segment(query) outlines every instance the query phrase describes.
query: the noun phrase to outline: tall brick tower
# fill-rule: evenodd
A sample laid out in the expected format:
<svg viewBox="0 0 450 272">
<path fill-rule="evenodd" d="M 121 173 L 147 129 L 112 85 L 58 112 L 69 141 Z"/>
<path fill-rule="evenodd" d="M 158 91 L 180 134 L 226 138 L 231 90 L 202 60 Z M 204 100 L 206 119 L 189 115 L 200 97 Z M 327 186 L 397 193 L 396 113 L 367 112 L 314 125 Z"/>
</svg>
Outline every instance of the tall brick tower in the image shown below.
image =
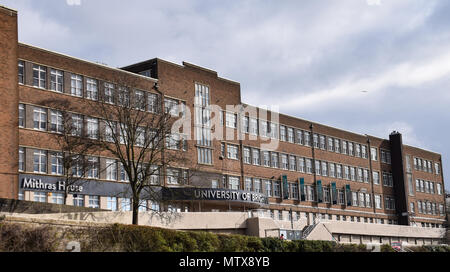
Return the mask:
<svg viewBox="0 0 450 272">
<path fill-rule="evenodd" d="M 0 198 L 12 198 L 16 199 L 18 195 L 18 103 L 19 99 L 18 88 L 18 47 L 17 12 L 13 10 L 0 6 L 0 121 L 0 150 L 2 151 L 0 155 Z"/>
</svg>

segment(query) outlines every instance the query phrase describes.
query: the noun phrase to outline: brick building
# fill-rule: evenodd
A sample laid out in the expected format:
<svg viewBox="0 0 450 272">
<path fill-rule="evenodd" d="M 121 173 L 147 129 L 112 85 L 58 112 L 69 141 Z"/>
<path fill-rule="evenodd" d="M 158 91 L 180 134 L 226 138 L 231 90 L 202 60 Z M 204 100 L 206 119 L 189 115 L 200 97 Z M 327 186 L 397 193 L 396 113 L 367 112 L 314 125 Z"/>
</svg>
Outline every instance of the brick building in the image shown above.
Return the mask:
<svg viewBox="0 0 450 272">
<path fill-rule="evenodd" d="M 58 167 L 58 151 L 52 136 L 58 126 L 58 111 L 41 104 L 42 100 L 63 97 L 70 100 L 76 109 L 73 113 L 85 129 L 103 130 L 102 117 L 83 106 L 85 101 L 113 89 L 117 77 L 126 77 L 133 80 L 143 99 L 178 105 L 192 113 L 189 132 L 197 137 L 187 139 L 186 147 L 178 150 L 193 159 L 192 163 L 170 170 L 182 176 L 185 172 L 196 171 L 195 175 L 181 182 L 162 173 L 157 179 L 161 186 L 172 192 L 190 192 L 193 198 L 180 197 L 169 204 L 146 203 L 148 209 L 157 209 L 195 212 L 204 211 L 240 211 L 260 209 L 276 220 L 306 218 L 310 224 L 319 220 L 408 225 L 441 228 L 445 221 L 445 195 L 441 155 L 415 147 L 403 145 L 401 133 L 394 132 L 385 139 L 354 133 L 242 103 L 239 83 L 218 77 L 217 72 L 184 62 L 181 66 L 157 58 L 118 69 L 75 58 L 17 42 L 17 12 L 0 7 L 0 43 L 1 47 L 0 78 L 0 132 L 2 139 L 0 143 L 0 198 L 16 198 L 34 201 L 61 203 L 61 196 L 57 184 L 61 174 Z M 100 168 L 115 165 L 108 171 L 99 171 L 86 179 L 90 180 L 83 190 L 70 195 L 69 202 L 75 205 L 98 207 L 114 210 L 126 209 L 127 196 L 118 197 L 117 193 L 127 186 L 115 159 L 104 153 L 93 155 Z M 215 125 L 211 126 L 208 119 L 213 119 Z M 155 109 L 148 107 L 147 111 L 154 113 Z"/>
</svg>

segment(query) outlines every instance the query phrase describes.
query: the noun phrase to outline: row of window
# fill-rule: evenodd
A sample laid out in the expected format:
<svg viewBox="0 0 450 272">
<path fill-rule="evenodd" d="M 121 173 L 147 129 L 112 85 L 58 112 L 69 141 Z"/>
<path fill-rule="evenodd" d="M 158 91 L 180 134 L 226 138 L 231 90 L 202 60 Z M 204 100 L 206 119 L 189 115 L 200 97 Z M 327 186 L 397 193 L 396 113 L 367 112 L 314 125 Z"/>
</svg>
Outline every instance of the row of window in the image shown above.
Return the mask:
<svg viewBox="0 0 450 272">
<path fill-rule="evenodd" d="M 421 171 L 429 173 L 433 173 L 433 162 L 425 159 L 414 157 L 414 169 L 418 171 Z M 440 164 L 436 162 L 434 164 L 434 173 L 437 175 L 441 174 L 440 173 Z"/>
<path fill-rule="evenodd" d="M 126 106 L 130 105 L 130 89 L 120 87 L 108 82 L 103 82 L 103 93 L 99 94 L 99 80 L 87 77 L 85 78 L 81 75 L 65 73 L 70 76 L 70 95 L 78 97 L 84 97 L 87 99 L 98 101 L 100 95 L 105 103 L 122 105 Z M 46 89 L 61 93 L 65 93 L 64 75 L 64 71 L 46 67 L 45 66 L 33 64 L 32 68 L 33 78 L 32 86 L 37 88 Z M 135 89 L 133 92 L 133 106 L 138 110 L 148 111 L 154 113 L 160 113 L 160 95 Z M 165 112 L 178 117 L 180 113 L 184 115 L 185 107 L 185 102 L 176 99 L 168 98 L 164 98 L 164 104 Z M 25 84 L 25 61 L 18 61 L 19 70 L 18 79 L 20 84 Z M 50 72 L 50 83 L 47 85 L 47 73 Z"/>
<path fill-rule="evenodd" d="M 313 159 L 284 154 L 276 152 L 262 151 L 260 149 L 248 147 L 243 147 L 243 162 L 246 164 L 276 168 L 280 168 L 284 170 L 296 171 L 309 174 L 315 174 L 320 176 L 337 178 L 368 183 L 370 180 L 370 170 L 368 169 L 350 166 L 317 160 L 313 163 Z M 239 160 L 239 146 L 237 145 L 221 143 L 221 148 L 222 156 L 225 157 L 225 147 L 226 149 L 226 158 Z M 383 185 L 393 187 L 393 179 L 391 173 L 383 172 Z M 373 184 L 380 184 L 380 176 L 378 171 L 372 171 Z"/>
<path fill-rule="evenodd" d="M 71 168 L 71 175 L 75 177 L 82 177 L 94 179 L 99 179 L 101 170 L 106 174 L 104 176 L 105 180 L 112 181 L 128 182 L 129 180 L 128 176 L 122 164 L 114 159 L 107 159 L 91 156 L 75 156 L 65 159 L 73 161 L 70 162 Z M 57 152 L 42 150 L 20 148 L 19 149 L 19 171 L 26 171 L 26 152 L 32 152 L 33 161 L 29 163 L 33 163 L 32 170 L 33 173 L 42 174 L 63 175 L 65 174 L 63 153 Z M 167 184 L 180 185 L 188 183 L 188 171 L 183 169 L 167 168 L 166 170 Z M 157 166 L 152 166 L 151 175 L 149 179 L 151 185 L 160 185 L 160 171 Z M 100 160 L 105 160 L 105 169 L 100 169 Z M 138 172 L 140 168 L 144 172 L 145 168 L 139 167 Z"/>
<path fill-rule="evenodd" d="M 43 131 L 49 131 L 57 133 L 65 133 L 80 137 L 85 136 L 91 139 L 100 139 L 99 127 L 100 119 L 72 113 L 64 116 L 63 112 L 56 110 L 19 104 L 19 127 L 26 127 L 26 107 L 33 107 L 33 129 Z M 126 130 L 126 125 L 113 122 L 104 121 L 104 140 L 111 142 L 114 142 L 113 137 L 118 134 L 120 143 L 125 144 L 127 138 L 122 136 Z M 170 149 L 187 151 L 187 140 L 185 135 L 177 134 L 170 134 L 166 140 L 166 147 Z M 155 131 L 145 131 L 145 128 L 139 127 L 137 130 L 135 142 L 136 146 L 149 146 L 145 143 L 149 141 L 157 143 L 159 141 L 155 137 Z M 48 119 L 48 115 L 50 115 L 50 119 Z M 112 133 L 114 129 L 116 133 Z"/>
<path fill-rule="evenodd" d="M 245 177 L 244 180 L 244 190 L 257 192 L 260 193 L 264 193 L 269 197 L 281 197 L 280 181 L 274 181 L 265 179 Z M 345 199 L 346 201 L 345 191 L 342 189 L 336 189 L 336 199 L 333 199 L 331 191 L 331 186 L 323 186 L 322 189 L 321 196 L 323 197 L 322 202 L 327 203 L 331 203 L 333 202 L 340 205 L 346 205 Z M 372 207 L 371 194 L 364 192 L 352 192 L 351 199 L 352 206 L 361 207 Z M 317 197 L 319 192 L 317 191 L 319 187 L 312 185 L 305 185 L 305 200 L 314 202 L 318 201 Z M 288 183 L 288 188 L 289 192 L 288 197 L 290 199 L 299 199 L 299 190 L 298 183 Z M 390 209 L 395 210 L 395 199 L 390 196 L 385 196 L 384 201 L 384 205 L 385 209 Z M 375 195 L 375 208 L 382 209 L 382 195 Z M 240 179 L 236 178 L 237 182 Z"/>
<path fill-rule="evenodd" d="M 259 120 L 255 118 L 244 116 L 242 120 L 242 128 L 243 132 L 253 135 L 266 137 L 307 146 L 311 146 L 311 144 L 316 148 L 329 151 L 367 159 L 368 157 L 368 151 L 367 146 L 361 144 L 315 133 L 311 134 L 311 132 L 293 128 L 263 120 Z M 230 128 L 237 128 L 237 114 L 230 112 L 222 112 L 221 117 L 221 123 Z M 381 150 L 382 162 L 389 164 L 391 163 L 391 156 L 389 151 Z M 377 161 L 378 159 L 377 148 L 372 147 L 370 152 L 372 160 Z M 225 123 L 223 117 L 225 114 Z"/>
<path fill-rule="evenodd" d="M 420 215 L 421 214 L 438 215 L 443 216 L 445 215 L 444 206 L 443 204 L 431 203 L 433 202 L 427 201 L 422 201 L 418 200 L 417 203 L 417 211 Z M 410 202 L 410 211 L 411 213 L 415 213 L 415 209 L 414 202 Z"/>
<path fill-rule="evenodd" d="M 421 192 L 425 193 L 442 195 L 442 185 L 439 183 L 435 183 L 431 181 L 427 181 L 420 179 L 416 179 L 416 192 Z M 435 188 L 435 184 L 436 186 L 436 191 Z"/>
</svg>

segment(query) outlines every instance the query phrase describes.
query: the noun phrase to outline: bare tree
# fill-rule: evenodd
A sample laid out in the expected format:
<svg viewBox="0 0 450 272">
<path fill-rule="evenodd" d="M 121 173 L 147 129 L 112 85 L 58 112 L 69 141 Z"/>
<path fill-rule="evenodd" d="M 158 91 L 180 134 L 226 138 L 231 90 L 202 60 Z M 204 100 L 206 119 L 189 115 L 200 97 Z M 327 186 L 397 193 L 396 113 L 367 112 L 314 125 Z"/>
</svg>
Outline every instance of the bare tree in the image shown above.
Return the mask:
<svg viewBox="0 0 450 272">
<path fill-rule="evenodd" d="M 150 200 L 161 204 L 161 188 L 164 184 L 166 178 L 179 180 L 181 185 L 188 179 L 187 174 L 176 168 L 186 164 L 187 159 L 184 152 L 179 152 L 186 148 L 186 141 L 178 133 L 172 133 L 172 125 L 180 116 L 180 105 L 164 105 L 161 93 L 155 88 L 146 95 L 146 92 L 136 89 L 136 82 L 128 77 L 117 76 L 113 85 L 106 82 L 104 90 L 99 93 L 98 101 L 93 101 L 89 103 L 92 111 L 96 112 L 103 120 L 101 139 L 97 143 L 102 150 L 106 150 L 113 157 L 118 159 L 121 176 L 123 174 L 129 185 L 128 195 L 131 195 L 132 219 L 132 224 L 138 224 L 138 216 L 139 208 L 143 200 Z"/>
<path fill-rule="evenodd" d="M 82 186 L 89 181 L 85 178 L 89 175 L 91 177 L 98 176 L 99 170 L 98 158 L 91 156 L 99 150 L 94 135 L 89 135 L 84 129 L 84 123 L 82 115 L 74 113 L 77 109 L 68 99 L 57 98 L 41 101 L 40 104 L 51 108 L 50 113 L 50 130 L 55 133 L 52 134 L 59 151 L 54 153 L 55 167 L 53 171 L 63 176 L 64 188 L 64 204 L 67 204 L 67 198 L 70 192 L 77 193 L 76 187 Z"/>
</svg>

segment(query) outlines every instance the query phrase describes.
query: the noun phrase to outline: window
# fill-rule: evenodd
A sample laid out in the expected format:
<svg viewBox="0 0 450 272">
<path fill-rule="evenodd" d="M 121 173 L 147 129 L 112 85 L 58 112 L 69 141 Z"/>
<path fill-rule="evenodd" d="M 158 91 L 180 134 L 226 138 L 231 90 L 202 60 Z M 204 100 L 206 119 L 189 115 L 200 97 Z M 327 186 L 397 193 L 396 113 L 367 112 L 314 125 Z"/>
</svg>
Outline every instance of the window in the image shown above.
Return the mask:
<svg viewBox="0 0 450 272">
<path fill-rule="evenodd" d="M 334 150 L 334 146 L 333 148 L 334 143 L 334 139 L 330 137 L 328 137 L 328 151 L 333 152 Z"/>
<path fill-rule="evenodd" d="M 203 164 L 212 164 L 212 150 L 208 148 L 197 147 L 198 157 L 198 163 Z"/>
<path fill-rule="evenodd" d="M 46 88 L 46 84 L 47 68 L 43 66 L 37 65 L 33 65 L 33 86 L 36 87 L 45 89 Z"/>
<path fill-rule="evenodd" d="M 211 188 L 219 188 L 219 184 L 218 180 L 212 180 L 211 183 Z"/>
<path fill-rule="evenodd" d="M 342 178 L 342 165 L 338 164 L 336 166 L 336 177 L 338 178 Z"/>
<path fill-rule="evenodd" d="M 388 164 L 392 163 L 391 162 L 391 155 L 389 151 L 381 150 L 380 151 L 380 158 L 381 162 Z"/>
<path fill-rule="evenodd" d="M 361 145 L 359 144 L 355 144 L 355 156 L 357 157 L 361 157 Z"/>
<path fill-rule="evenodd" d="M 375 208 L 380 209 L 381 209 L 381 196 L 379 195 L 375 195 Z"/>
<path fill-rule="evenodd" d="M 34 151 L 34 158 L 33 162 L 34 162 L 33 168 L 35 173 L 47 173 L 47 158 L 46 151 L 40 151 L 36 150 L 38 151 Z"/>
<path fill-rule="evenodd" d="M 55 110 L 51 110 L 50 126 L 50 130 L 53 132 L 62 133 L 64 132 L 63 115 L 62 112 Z"/>
<path fill-rule="evenodd" d="M 35 107 L 34 109 L 33 116 L 34 125 L 34 129 L 44 131 L 48 130 L 47 129 L 47 110 L 43 108 L 39 108 Z"/>
<path fill-rule="evenodd" d="M 379 172 L 374 171 L 373 174 L 373 183 L 377 185 L 381 184 L 380 183 L 379 174 Z"/>
<path fill-rule="evenodd" d="M 25 148 L 21 147 L 19 147 L 19 166 L 18 164 L 19 171 L 25 171 Z"/>
<path fill-rule="evenodd" d="M 357 170 L 358 176 L 357 178 L 359 182 L 363 182 L 363 177 L 364 179 L 363 174 L 363 170 L 362 168 L 358 168 Z"/>
<path fill-rule="evenodd" d="M 293 143 L 294 143 L 294 129 L 292 128 L 288 128 L 287 131 L 288 139 L 287 137 L 288 142 Z"/>
<path fill-rule="evenodd" d="M 131 199 L 129 198 L 122 198 L 121 201 L 121 211 L 131 211 Z"/>
<path fill-rule="evenodd" d="M 115 197 L 107 197 L 107 209 L 113 211 L 117 211 L 117 198 Z"/>
<path fill-rule="evenodd" d="M 258 135 L 258 120 L 253 118 L 250 118 L 250 123 L 249 128 L 250 134 L 254 135 Z"/>
<path fill-rule="evenodd" d="M 92 208 L 100 208 L 100 197 L 98 196 L 89 196 L 89 207 Z"/>
<path fill-rule="evenodd" d="M 307 146 L 311 146 L 311 136 L 310 132 L 305 131 L 304 134 L 304 144 Z"/>
<path fill-rule="evenodd" d="M 84 174 L 84 170 L 82 164 L 82 160 L 84 159 L 80 156 L 74 156 L 71 158 L 72 162 L 71 161 L 72 169 L 72 175 L 75 177 L 82 177 Z"/>
<path fill-rule="evenodd" d="M 104 101 L 105 103 L 114 104 L 114 85 L 110 83 L 105 82 L 104 85 Z"/>
<path fill-rule="evenodd" d="M 329 176 L 332 177 L 336 177 L 336 167 L 334 163 L 329 163 Z"/>
<path fill-rule="evenodd" d="M 239 190 L 239 177 L 230 177 L 232 176 L 228 177 L 228 188 L 234 190 Z"/>
<path fill-rule="evenodd" d="M 370 195 L 371 194 L 367 193 L 365 195 L 365 203 L 366 207 L 371 207 L 371 200 Z"/>
<path fill-rule="evenodd" d="M 265 183 L 265 188 L 267 197 L 272 197 L 272 181 L 270 180 L 265 180 L 264 185 Z"/>
<path fill-rule="evenodd" d="M 383 172 L 383 185 L 386 186 L 392 187 L 393 185 L 393 180 L 392 173 Z"/>
<path fill-rule="evenodd" d="M 269 167 L 270 167 L 270 153 L 268 151 L 264 151 L 262 152 L 263 154 L 263 160 L 264 166 Z"/>
<path fill-rule="evenodd" d="M 303 135 L 303 131 L 301 130 L 297 130 L 297 144 L 301 144 L 302 145 L 304 144 Z"/>
<path fill-rule="evenodd" d="M 361 145 L 361 158 L 363 158 L 367 159 L 368 157 L 367 150 L 367 146 L 365 145 Z"/>
<path fill-rule="evenodd" d="M 226 112 L 226 127 L 233 128 L 237 128 L 237 115 L 234 113 L 232 113 Z"/>
<path fill-rule="evenodd" d="M 63 204 L 64 202 L 64 194 L 62 193 L 52 193 L 51 202 L 51 203 L 56 204 Z"/>
<path fill-rule="evenodd" d="M 237 160 L 238 158 L 238 146 L 229 144 L 227 146 L 227 156 L 229 159 L 233 159 Z"/>
<path fill-rule="evenodd" d="M 322 176 L 328 176 L 328 166 L 327 162 L 322 161 L 321 164 Z"/>
<path fill-rule="evenodd" d="M 63 170 L 63 158 L 62 153 L 56 152 L 58 153 L 52 153 L 51 158 L 51 166 L 52 168 L 51 173 L 57 175 L 62 175 L 64 171 Z"/>
<path fill-rule="evenodd" d="M 372 161 L 376 161 L 378 160 L 377 149 L 375 147 L 371 147 L 371 157 Z"/>
<path fill-rule="evenodd" d="M 73 114 L 72 117 L 72 122 L 71 135 L 80 137 L 82 136 L 83 126 L 83 119 L 81 115 Z"/>
<path fill-rule="evenodd" d="M 19 127 L 25 127 L 25 117 L 26 113 L 25 110 L 25 105 L 23 104 L 19 104 Z"/>
<path fill-rule="evenodd" d="M 361 207 L 365 207 L 365 193 L 359 193 L 359 206 Z"/>
<path fill-rule="evenodd" d="M 294 156 L 289 156 L 289 170 L 294 171 L 296 171 L 297 164 L 296 163 L 296 157 Z"/>
<path fill-rule="evenodd" d="M 282 141 L 286 141 L 286 127 L 282 125 L 280 125 L 280 140 Z"/>
<path fill-rule="evenodd" d="M 439 183 L 436 184 L 437 193 L 438 195 L 442 195 L 442 185 Z"/>
<path fill-rule="evenodd" d="M 274 181 L 273 184 L 273 193 L 275 197 L 280 197 L 281 195 L 281 190 L 280 181 Z"/>
<path fill-rule="evenodd" d="M 51 79 L 50 89 L 54 91 L 62 93 L 63 91 L 63 86 L 64 82 L 63 77 L 63 71 L 52 69 L 51 70 L 51 76 L 50 81 Z"/>
<path fill-rule="evenodd" d="M 348 153 L 347 145 L 347 141 L 343 140 L 342 141 L 342 153 L 344 154 L 348 154 L 347 151 Z"/>
<path fill-rule="evenodd" d="M 365 183 L 368 183 L 369 181 L 369 171 L 368 169 L 364 169 L 363 172 L 363 179 Z"/>
<path fill-rule="evenodd" d="M 276 168 L 280 167 L 278 165 L 278 153 L 274 152 L 271 152 L 271 167 Z"/>
<path fill-rule="evenodd" d="M 249 133 L 249 117 L 247 116 L 243 116 L 242 121 L 242 131 L 245 133 Z"/>
<path fill-rule="evenodd" d="M 118 99 L 117 104 L 123 107 L 128 107 L 131 105 L 130 102 L 130 93 L 128 88 L 124 87 L 118 87 Z"/>
<path fill-rule="evenodd" d="M 180 169 L 174 169 L 169 168 L 166 170 L 167 174 L 167 182 L 168 184 L 172 184 L 176 185 L 180 184 Z"/>
<path fill-rule="evenodd" d="M 151 69 L 147 69 L 149 70 L 145 70 L 138 73 L 141 75 L 147 77 L 151 77 Z"/>
<path fill-rule="evenodd" d="M 88 178 L 98 178 L 99 173 L 98 164 L 99 166 L 98 157 L 89 157 L 87 158 L 88 164 Z"/>
<path fill-rule="evenodd" d="M 355 181 L 356 179 L 355 167 L 349 167 L 350 173 L 350 180 Z"/>
<path fill-rule="evenodd" d="M 88 116 L 87 121 L 87 136 L 92 139 L 98 139 L 98 126 L 99 122 L 97 118 L 89 118 Z"/>
<path fill-rule="evenodd" d="M 244 163 L 249 164 L 251 163 L 250 148 L 246 147 L 244 147 L 243 150 L 243 159 Z"/>
<path fill-rule="evenodd" d="M 281 159 L 281 168 L 285 170 L 289 169 L 288 168 L 288 156 L 286 154 L 282 154 L 280 155 Z"/>
<path fill-rule="evenodd" d="M 337 153 L 340 153 L 340 141 L 339 139 L 335 139 L 334 142 L 334 149 L 336 150 L 333 150 Z"/>
<path fill-rule="evenodd" d="M 24 84 L 24 61 L 18 61 L 18 80 L 19 84 Z"/>
<path fill-rule="evenodd" d="M 170 113 L 170 115 L 177 117 L 179 114 L 179 109 L 178 104 L 180 103 L 176 100 L 168 98 L 165 98 L 164 101 L 165 113 Z"/>
<path fill-rule="evenodd" d="M 82 195 L 74 195 L 73 198 L 73 205 L 75 206 L 84 207 L 84 196 Z"/>
<path fill-rule="evenodd" d="M 320 135 L 319 138 L 319 143 L 320 147 L 322 150 L 326 150 L 326 146 L 325 137 L 324 135 Z"/>
<path fill-rule="evenodd" d="M 278 125 L 274 123 L 270 123 L 270 137 L 273 139 L 277 139 L 278 137 Z"/>
<path fill-rule="evenodd" d="M 315 171 L 316 175 L 321 175 L 321 164 L 319 160 L 315 160 Z"/>
<path fill-rule="evenodd" d="M 326 187 L 323 188 L 324 203 L 330 203 L 330 189 Z"/>
<path fill-rule="evenodd" d="M 244 190 L 249 191 L 253 190 L 252 189 L 252 179 L 247 177 L 246 177 L 244 181 Z"/>
<path fill-rule="evenodd" d="M 354 144 L 352 142 L 348 142 L 348 155 L 353 156 L 354 156 Z"/>
<path fill-rule="evenodd" d="M 313 134 L 313 145 L 315 148 L 319 148 L 319 138 L 318 134 Z"/>
<path fill-rule="evenodd" d="M 395 208 L 395 199 L 391 197 L 387 196 L 385 198 L 385 208 L 387 209 L 394 210 Z"/>
<path fill-rule="evenodd" d="M 306 173 L 311 174 L 313 173 L 312 159 L 305 158 L 307 159 L 305 159 L 306 165 Z"/>
<path fill-rule="evenodd" d="M 297 159 L 298 163 L 298 171 L 304 173 L 305 171 L 305 159 L 303 158 L 299 158 Z"/>
<path fill-rule="evenodd" d="M 260 165 L 260 150 L 258 149 L 252 149 L 253 154 L 252 152 L 253 165 Z"/>
<path fill-rule="evenodd" d="M 261 184 L 261 180 L 257 178 L 253 178 L 253 191 L 257 192 L 258 193 L 262 193 Z"/>
<path fill-rule="evenodd" d="M 440 164 L 438 163 L 434 163 L 435 169 L 435 174 L 439 175 L 440 173 Z"/>
<path fill-rule="evenodd" d="M 356 192 L 352 192 L 352 206 L 358 206 L 358 193 Z"/>
<path fill-rule="evenodd" d="M 109 180 L 113 180 L 113 181 L 117 180 L 117 164 L 116 160 L 106 159 L 106 179 Z"/>
<path fill-rule="evenodd" d="M 47 193 L 45 192 L 34 192 L 34 201 L 37 202 L 45 202 L 43 203 L 47 202 Z"/>
<path fill-rule="evenodd" d="M 83 95 L 83 81 L 82 76 L 73 74 L 71 76 L 71 95 L 79 97 L 82 97 Z"/>
<path fill-rule="evenodd" d="M 96 100 L 98 100 L 98 87 L 97 80 L 89 78 L 87 79 L 86 80 L 86 92 L 87 90 L 86 97 L 87 99 Z"/>
</svg>

